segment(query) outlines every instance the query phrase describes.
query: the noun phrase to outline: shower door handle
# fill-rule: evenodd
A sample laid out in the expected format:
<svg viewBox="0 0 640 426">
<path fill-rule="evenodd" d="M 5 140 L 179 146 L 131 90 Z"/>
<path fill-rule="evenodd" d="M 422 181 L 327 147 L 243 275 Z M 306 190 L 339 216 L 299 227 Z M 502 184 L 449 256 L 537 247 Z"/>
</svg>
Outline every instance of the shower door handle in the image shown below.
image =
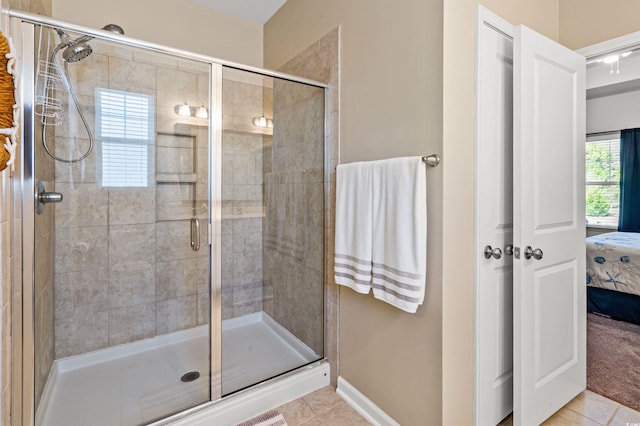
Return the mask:
<svg viewBox="0 0 640 426">
<path fill-rule="evenodd" d="M 198 251 L 200 248 L 200 220 L 196 217 L 194 215 L 191 219 L 191 247 L 193 251 Z"/>
<path fill-rule="evenodd" d="M 63 201 L 63 194 L 56 192 L 46 192 L 44 183 L 42 181 L 38 181 L 36 187 L 36 200 L 37 202 L 36 206 L 36 210 L 38 214 L 42 214 L 44 210 L 44 203 L 59 203 Z"/>
</svg>

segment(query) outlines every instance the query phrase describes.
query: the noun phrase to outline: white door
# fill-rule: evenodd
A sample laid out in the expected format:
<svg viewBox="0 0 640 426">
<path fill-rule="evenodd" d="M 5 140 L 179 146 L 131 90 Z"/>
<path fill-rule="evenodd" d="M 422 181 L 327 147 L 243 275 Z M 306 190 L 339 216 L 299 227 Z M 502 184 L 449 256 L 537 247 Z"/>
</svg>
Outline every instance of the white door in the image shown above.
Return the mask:
<svg viewBox="0 0 640 426">
<path fill-rule="evenodd" d="M 475 425 L 496 425 L 512 411 L 513 395 L 512 322 L 513 292 L 513 257 L 506 248 L 513 243 L 512 169 L 513 69 L 513 44 L 511 36 L 513 26 L 485 10 L 480 10 L 478 25 L 478 71 L 476 173 L 476 253 L 476 303 L 475 318 L 476 336 Z M 495 255 L 483 254 L 488 245 Z"/>
<path fill-rule="evenodd" d="M 586 62 L 584 57 L 522 26 L 516 26 L 514 33 L 514 245 L 519 247 L 520 256 L 514 263 L 514 425 L 538 425 L 586 388 L 586 323 L 584 165 L 585 117 L 585 84 Z"/>
</svg>

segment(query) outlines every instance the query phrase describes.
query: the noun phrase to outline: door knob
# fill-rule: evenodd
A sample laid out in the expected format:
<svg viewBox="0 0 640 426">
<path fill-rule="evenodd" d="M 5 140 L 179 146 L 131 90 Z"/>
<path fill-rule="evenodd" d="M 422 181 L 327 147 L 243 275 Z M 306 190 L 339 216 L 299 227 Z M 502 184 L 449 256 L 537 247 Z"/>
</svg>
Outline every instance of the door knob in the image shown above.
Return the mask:
<svg viewBox="0 0 640 426">
<path fill-rule="evenodd" d="M 492 257 L 496 259 L 500 259 L 502 256 L 502 249 L 498 248 L 493 249 L 490 245 L 486 245 L 484 249 L 484 256 L 486 259 L 490 259 Z"/>
<path fill-rule="evenodd" d="M 509 256 L 514 254 L 514 248 L 512 244 L 507 244 L 509 245 L 505 246 L 505 254 Z"/>
<path fill-rule="evenodd" d="M 543 257 L 543 251 L 537 247 L 534 251 L 531 246 L 527 246 L 525 249 L 524 254 L 526 259 L 530 259 L 532 257 L 537 260 L 541 260 Z"/>
</svg>

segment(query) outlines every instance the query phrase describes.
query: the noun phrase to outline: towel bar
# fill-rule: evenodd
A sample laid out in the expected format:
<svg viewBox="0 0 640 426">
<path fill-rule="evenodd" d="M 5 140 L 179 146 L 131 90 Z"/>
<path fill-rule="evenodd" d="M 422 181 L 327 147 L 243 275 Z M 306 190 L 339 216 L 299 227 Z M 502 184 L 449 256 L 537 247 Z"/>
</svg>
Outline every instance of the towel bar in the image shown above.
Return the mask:
<svg viewBox="0 0 640 426">
<path fill-rule="evenodd" d="M 434 167 L 438 166 L 440 162 L 440 158 L 438 154 L 433 154 L 431 155 L 422 157 L 422 160 L 427 163 L 428 166 Z"/>
</svg>

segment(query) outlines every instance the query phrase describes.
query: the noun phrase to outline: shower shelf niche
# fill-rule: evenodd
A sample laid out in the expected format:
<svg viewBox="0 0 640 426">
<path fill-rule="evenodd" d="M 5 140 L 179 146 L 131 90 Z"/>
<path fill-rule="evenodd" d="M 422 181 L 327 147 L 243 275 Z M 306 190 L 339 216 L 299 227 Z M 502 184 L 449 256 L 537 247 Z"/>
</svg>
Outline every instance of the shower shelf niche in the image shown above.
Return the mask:
<svg viewBox="0 0 640 426">
<path fill-rule="evenodd" d="M 156 172 L 155 179 L 157 183 L 197 183 L 197 176 L 196 137 L 192 135 L 165 133 L 158 132 L 156 140 Z"/>
</svg>

